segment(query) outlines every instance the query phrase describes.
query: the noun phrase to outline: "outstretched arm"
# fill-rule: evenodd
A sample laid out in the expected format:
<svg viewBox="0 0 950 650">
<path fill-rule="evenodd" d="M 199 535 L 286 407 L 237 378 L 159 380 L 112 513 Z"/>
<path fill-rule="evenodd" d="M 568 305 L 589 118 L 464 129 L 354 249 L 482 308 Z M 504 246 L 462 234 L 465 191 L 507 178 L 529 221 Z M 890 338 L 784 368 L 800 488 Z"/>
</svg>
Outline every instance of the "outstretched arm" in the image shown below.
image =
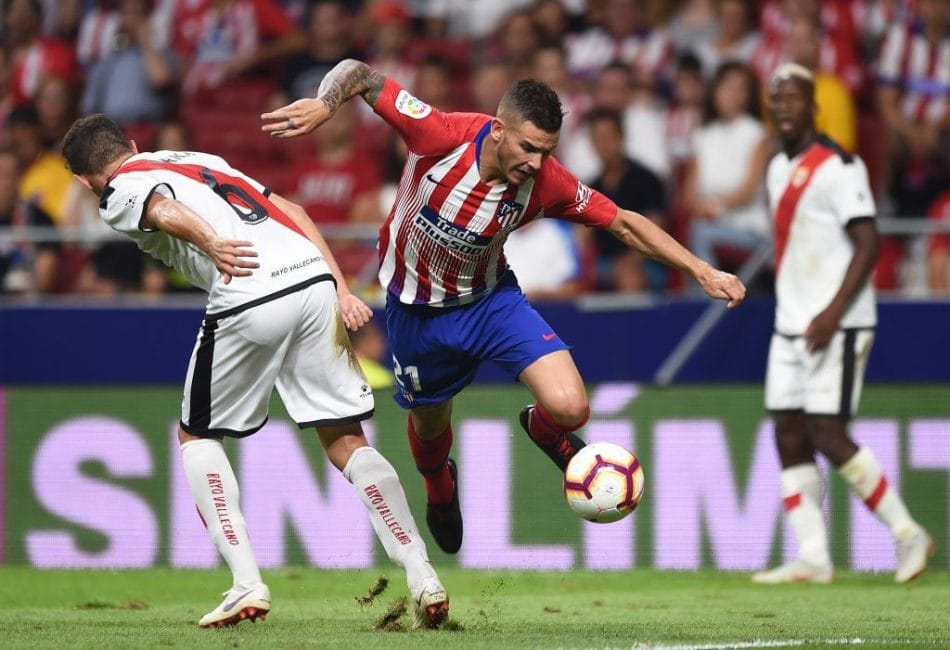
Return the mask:
<svg viewBox="0 0 950 650">
<path fill-rule="evenodd" d="M 386 77 L 363 62 L 352 59 L 345 59 L 328 72 L 321 83 L 316 98 L 304 98 L 271 112 L 262 115 L 262 131 L 279 138 L 296 137 L 310 132 L 331 118 L 343 103 L 359 95 L 372 107 L 379 99 Z"/>
<path fill-rule="evenodd" d="M 618 209 L 616 218 L 608 227 L 609 231 L 622 242 L 648 256 L 690 274 L 702 287 L 710 297 L 727 300 L 730 308 L 738 306 L 745 297 L 746 289 L 742 283 L 736 276 L 715 269 L 706 262 L 696 257 L 663 230 L 643 215 L 628 210 Z"/>
<path fill-rule="evenodd" d="M 161 195 L 157 193 L 153 193 L 147 206 L 143 225 L 161 230 L 170 235 L 194 244 L 212 260 L 217 268 L 224 276 L 225 284 L 230 283 L 232 277 L 247 276 L 251 275 L 251 269 L 258 268 L 259 264 L 250 258 L 257 257 L 257 253 L 250 249 L 252 242 L 225 239 L 218 236 L 210 224 L 181 202 Z"/>
</svg>

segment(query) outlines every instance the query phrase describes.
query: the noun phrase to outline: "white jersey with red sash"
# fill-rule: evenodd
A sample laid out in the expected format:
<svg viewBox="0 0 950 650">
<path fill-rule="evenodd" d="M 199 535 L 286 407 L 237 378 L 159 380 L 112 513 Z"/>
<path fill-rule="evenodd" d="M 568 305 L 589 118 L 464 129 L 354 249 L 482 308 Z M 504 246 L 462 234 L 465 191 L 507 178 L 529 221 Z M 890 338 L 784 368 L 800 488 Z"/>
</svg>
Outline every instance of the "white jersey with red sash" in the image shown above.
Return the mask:
<svg viewBox="0 0 950 650">
<path fill-rule="evenodd" d="M 120 166 L 104 188 L 100 203 L 100 216 L 113 228 L 130 236 L 142 250 L 176 269 L 190 282 L 209 293 L 208 312 L 213 314 L 243 306 L 321 276 L 330 276 L 330 270 L 318 248 L 309 240 L 292 220 L 269 200 L 269 191 L 256 181 L 236 170 L 220 157 L 204 153 L 160 151 L 134 155 Z M 235 278 L 227 286 L 211 260 L 194 245 L 143 224 L 144 209 L 154 192 L 178 200 L 200 216 L 223 238 L 252 242 L 260 267 L 250 276 Z"/>
<path fill-rule="evenodd" d="M 770 161 L 767 174 L 769 201 L 774 217 L 776 260 L 776 332 L 791 336 L 802 335 L 813 318 L 828 306 L 840 286 L 853 255 L 853 245 L 845 229 L 852 219 L 874 217 L 875 205 L 869 185 L 866 167 L 860 158 L 846 154 L 830 140 L 822 136 L 792 160 L 782 151 Z M 873 288 L 869 280 L 855 298 L 842 319 L 841 328 L 867 328 L 876 325 L 876 310 Z"/>
<path fill-rule="evenodd" d="M 503 248 L 508 234 L 534 219 L 548 216 L 596 227 L 607 227 L 617 215 L 615 203 L 585 185 L 552 158 L 547 159 L 534 177 L 519 185 L 505 184 L 488 185 L 480 180 L 478 163 L 483 143 L 489 135 L 491 116 L 471 113 L 443 113 L 412 96 L 395 81 L 388 79 L 373 109 L 405 139 L 409 152 L 392 210 L 380 230 L 380 284 L 402 303 L 443 307 L 468 304 L 489 293 L 507 269 Z"/>
</svg>

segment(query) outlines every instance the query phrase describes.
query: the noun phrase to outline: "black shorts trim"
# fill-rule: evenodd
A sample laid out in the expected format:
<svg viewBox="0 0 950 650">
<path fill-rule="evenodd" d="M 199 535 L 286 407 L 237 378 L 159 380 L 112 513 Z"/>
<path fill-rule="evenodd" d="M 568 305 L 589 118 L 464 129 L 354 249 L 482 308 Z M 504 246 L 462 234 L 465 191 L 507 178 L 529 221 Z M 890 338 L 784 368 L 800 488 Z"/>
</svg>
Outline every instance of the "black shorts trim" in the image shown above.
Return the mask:
<svg viewBox="0 0 950 650">
<path fill-rule="evenodd" d="M 854 389 L 856 358 L 855 349 L 857 330 L 847 328 L 844 332 L 842 371 L 841 398 L 839 410 L 839 415 L 844 419 L 849 420 L 852 416 L 852 396 Z"/>
<path fill-rule="evenodd" d="M 242 431 L 223 428 L 215 428 L 213 429 L 190 426 L 180 421 L 180 427 L 189 434 L 202 438 L 217 438 L 223 436 L 237 438 L 243 438 L 252 435 L 261 429 L 267 422 L 269 418 L 265 417 L 264 421 L 258 426 Z"/>
<path fill-rule="evenodd" d="M 304 281 L 280 290 L 274 293 L 263 296 L 238 306 L 219 312 L 212 314 L 206 314 L 205 319 L 206 322 L 213 322 L 236 314 L 296 292 L 304 289 L 319 282 L 330 281 L 336 284 L 336 281 L 332 274 L 327 273 L 316 276 Z"/>
<path fill-rule="evenodd" d="M 370 410 L 357 415 L 334 419 L 328 419 L 305 422 L 298 422 L 298 427 L 302 429 L 314 427 L 318 427 L 338 426 L 366 420 L 372 417 L 375 409 Z"/>
<path fill-rule="evenodd" d="M 191 379 L 189 406 L 189 426 L 199 431 L 207 430 L 211 422 L 211 390 L 215 340 L 215 332 L 218 326 L 216 321 L 204 321 L 201 327 L 201 333 L 195 357 L 195 362 Z"/>
</svg>

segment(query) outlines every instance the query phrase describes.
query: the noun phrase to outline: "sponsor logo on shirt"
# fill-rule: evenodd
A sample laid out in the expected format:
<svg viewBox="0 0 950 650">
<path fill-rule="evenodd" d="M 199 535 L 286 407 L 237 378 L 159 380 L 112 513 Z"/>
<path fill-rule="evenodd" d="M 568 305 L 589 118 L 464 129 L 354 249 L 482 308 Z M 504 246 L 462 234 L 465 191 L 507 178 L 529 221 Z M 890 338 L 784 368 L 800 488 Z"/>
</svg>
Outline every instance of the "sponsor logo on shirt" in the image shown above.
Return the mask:
<svg viewBox="0 0 950 650">
<path fill-rule="evenodd" d="M 492 242 L 491 237 L 481 235 L 444 219 L 428 206 L 423 206 L 413 223 L 427 236 L 443 247 L 468 255 L 478 255 Z"/>
<path fill-rule="evenodd" d="M 578 213 L 582 213 L 588 206 L 592 196 L 592 189 L 580 181 L 578 181 L 575 200 L 577 205 L 576 210 Z"/>
<path fill-rule="evenodd" d="M 395 106 L 398 112 L 403 114 L 413 119 L 422 119 L 428 115 L 432 110 L 430 105 L 415 97 L 403 89 L 399 91 L 395 101 Z"/>
</svg>

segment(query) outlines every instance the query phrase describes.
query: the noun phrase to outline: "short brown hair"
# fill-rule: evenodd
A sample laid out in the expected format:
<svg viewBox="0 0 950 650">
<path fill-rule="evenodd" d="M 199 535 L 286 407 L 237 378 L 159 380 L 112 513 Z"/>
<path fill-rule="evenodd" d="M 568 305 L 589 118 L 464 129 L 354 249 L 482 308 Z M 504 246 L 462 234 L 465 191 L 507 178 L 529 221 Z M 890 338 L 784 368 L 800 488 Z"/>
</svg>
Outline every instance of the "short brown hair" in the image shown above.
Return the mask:
<svg viewBox="0 0 950 650">
<path fill-rule="evenodd" d="M 62 154 L 72 172 L 79 175 L 88 175 L 101 173 L 109 164 L 124 154 L 132 153 L 131 144 L 118 125 L 106 115 L 98 113 L 80 118 L 73 123 L 64 137 L 62 148 Z"/>
</svg>

